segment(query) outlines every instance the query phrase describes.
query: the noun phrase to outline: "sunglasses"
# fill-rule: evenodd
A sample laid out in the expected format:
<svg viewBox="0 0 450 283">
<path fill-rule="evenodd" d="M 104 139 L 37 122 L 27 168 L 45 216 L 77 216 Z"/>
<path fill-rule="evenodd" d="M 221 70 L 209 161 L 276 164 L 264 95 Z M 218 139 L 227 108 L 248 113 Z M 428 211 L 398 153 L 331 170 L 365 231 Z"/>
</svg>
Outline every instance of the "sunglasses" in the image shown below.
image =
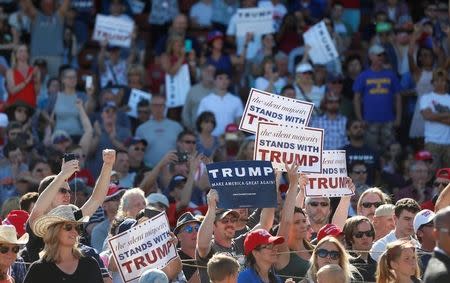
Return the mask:
<svg viewBox="0 0 450 283">
<path fill-rule="evenodd" d="M 358 175 L 362 174 L 366 174 L 367 172 L 367 170 L 358 170 L 360 171 L 356 170 L 351 172 L 353 172 L 353 173 Z"/>
<path fill-rule="evenodd" d="M 70 194 L 72 191 L 69 189 L 64 188 L 60 188 L 59 191 L 59 193 L 64 194 L 68 194 L 66 193 Z"/>
<path fill-rule="evenodd" d="M 375 208 L 377 208 L 385 203 L 381 202 L 363 202 L 362 205 L 365 208 L 371 208 L 369 207 L 375 206 Z"/>
<path fill-rule="evenodd" d="M 73 230 L 71 229 L 75 229 L 78 234 L 81 234 L 83 230 L 82 224 L 75 224 L 71 223 L 67 223 L 62 226 L 63 231 L 64 230 L 68 232 Z"/>
<path fill-rule="evenodd" d="M 340 257 L 340 252 L 338 251 L 329 251 L 325 249 L 318 249 L 316 253 L 320 258 L 325 258 L 330 257 L 330 259 L 334 260 L 338 260 Z"/>
<path fill-rule="evenodd" d="M 0 253 L 5 254 L 7 254 L 10 250 L 15 254 L 17 254 L 19 252 L 20 248 L 19 246 L 14 246 L 10 248 L 11 247 L 4 246 L 0 246 Z"/>
<path fill-rule="evenodd" d="M 359 231 L 353 234 L 355 238 L 361 239 L 359 238 L 361 238 L 365 235 L 366 237 L 373 238 L 375 235 L 374 231 L 370 230 L 366 231 Z"/>
<path fill-rule="evenodd" d="M 256 249 L 258 250 L 267 249 L 272 250 L 274 249 L 274 245 L 273 244 L 269 244 L 267 245 L 261 245 Z"/>
<path fill-rule="evenodd" d="M 310 202 L 309 204 L 314 207 L 316 207 L 320 205 L 322 207 L 328 207 L 329 205 L 329 203 L 327 202 Z"/>
<path fill-rule="evenodd" d="M 191 226 L 187 225 L 189 226 L 184 227 L 183 230 L 185 232 L 189 234 L 193 233 L 194 231 L 197 232 L 198 232 L 199 228 L 199 225 Z"/>
<path fill-rule="evenodd" d="M 437 181 L 433 183 L 434 188 L 435 187 L 437 187 L 441 186 L 445 187 L 450 183 L 441 182 L 437 182 Z"/>
<path fill-rule="evenodd" d="M 234 217 L 230 218 L 224 218 L 219 221 L 223 224 L 234 223 L 235 223 L 239 220 L 238 219 Z"/>
</svg>

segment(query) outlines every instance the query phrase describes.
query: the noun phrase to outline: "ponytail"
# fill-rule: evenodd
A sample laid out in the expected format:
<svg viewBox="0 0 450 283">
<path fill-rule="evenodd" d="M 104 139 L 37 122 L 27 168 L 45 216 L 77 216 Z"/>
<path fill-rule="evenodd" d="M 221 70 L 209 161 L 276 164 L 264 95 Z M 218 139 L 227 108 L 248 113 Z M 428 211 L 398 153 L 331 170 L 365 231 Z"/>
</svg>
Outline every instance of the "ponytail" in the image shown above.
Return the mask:
<svg viewBox="0 0 450 283">
<path fill-rule="evenodd" d="M 391 280 L 395 280 L 395 275 L 389 265 L 387 251 L 386 251 L 380 256 L 379 260 L 376 273 L 376 283 L 384 283 L 391 282 Z"/>
</svg>

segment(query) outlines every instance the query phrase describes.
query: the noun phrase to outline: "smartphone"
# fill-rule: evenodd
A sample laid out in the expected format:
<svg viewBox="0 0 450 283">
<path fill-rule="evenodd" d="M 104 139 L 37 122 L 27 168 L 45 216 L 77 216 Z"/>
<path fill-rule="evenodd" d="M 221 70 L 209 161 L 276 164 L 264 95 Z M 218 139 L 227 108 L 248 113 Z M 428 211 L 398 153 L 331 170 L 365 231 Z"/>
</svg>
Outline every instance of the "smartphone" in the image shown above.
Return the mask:
<svg viewBox="0 0 450 283">
<path fill-rule="evenodd" d="M 186 53 L 190 53 L 192 50 L 192 40 L 188 39 L 186 39 L 185 42 L 185 51 Z"/>
<path fill-rule="evenodd" d="M 85 87 L 88 88 L 92 88 L 93 84 L 93 77 L 91 76 L 86 76 L 85 81 Z"/>
<path fill-rule="evenodd" d="M 178 162 L 179 163 L 187 162 L 188 160 L 188 154 L 185 152 L 177 152 Z"/>
<path fill-rule="evenodd" d="M 73 153 L 65 153 L 64 156 L 64 162 L 68 162 L 69 161 L 78 159 L 80 157 L 77 154 Z"/>
</svg>

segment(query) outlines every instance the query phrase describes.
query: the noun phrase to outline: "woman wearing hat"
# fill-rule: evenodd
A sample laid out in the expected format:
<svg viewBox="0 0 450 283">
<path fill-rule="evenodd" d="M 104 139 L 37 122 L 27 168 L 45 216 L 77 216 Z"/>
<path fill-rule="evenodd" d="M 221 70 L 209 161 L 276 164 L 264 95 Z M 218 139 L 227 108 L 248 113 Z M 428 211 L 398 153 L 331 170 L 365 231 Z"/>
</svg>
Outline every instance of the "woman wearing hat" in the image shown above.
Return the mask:
<svg viewBox="0 0 450 283">
<path fill-rule="evenodd" d="M 27 243 L 29 237 L 27 233 L 23 234 L 20 238 L 17 238 L 17 233 L 15 227 L 11 225 L 1 225 L 0 228 L 0 282 L 11 283 L 15 282 L 14 277 L 9 274 L 11 274 L 10 269 L 17 258 L 17 254 L 20 249 L 20 245 L 23 245 Z"/>
<path fill-rule="evenodd" d="M 16 100 L 21 100 L 28 104 L 31 107 L 36 107 L 36 98 L 40 88 L 40 73 L 38 68 L 35 68 L 29 65 L 29 58 L 28 47 L 22 43 L 14 50 L 12 58 L 12 68 L 7 71 L 6 76 L 6 84 L 9 95 L 7 102 L 8 105 L 13 104 Z"/>
<path fill-rule="evenodd" d="M 74 212 L 79 209 L 73 205 L 60 205 L 53 209 L 47 214 L 39 218 L 34 222 L 33 229 L 36 235 L 43 238 L 45 245 L 43 252 L 42 258 L 32 264 L 24 280 L 25 283 L 38 282 L 44 282 L 48 283 L 55 282 L 77 282 L 102 283 L 103 281 L 101 273 L 98 264 L 92 257 L 84 256 L 78 248 L 78 241 L 83 222 L 87 222 L 87 216 L 80 219 L 75 219 Z"/>
</svg>

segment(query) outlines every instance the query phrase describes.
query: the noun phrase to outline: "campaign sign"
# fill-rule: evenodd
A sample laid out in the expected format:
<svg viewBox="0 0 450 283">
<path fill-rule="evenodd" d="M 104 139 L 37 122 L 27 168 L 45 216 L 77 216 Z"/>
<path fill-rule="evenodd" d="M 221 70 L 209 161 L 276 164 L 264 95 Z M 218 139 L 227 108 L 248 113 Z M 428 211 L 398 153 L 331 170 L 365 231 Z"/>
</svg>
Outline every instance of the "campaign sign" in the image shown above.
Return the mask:
<svg viewBox="0 0 450 283">
<path fill-rule="evenodd" d="M 123 19 L 111 16 L 107 16 L 98 14 L 96 17 L 95 25 L 93 33 L 93 39 L 99 41 L 107 40 L 109 45 L 114 46 L 118 46 L 127 48 L 130 47 L 132 34 L 134 27 L 134 23 L 130 21 Z"/>
<path fill-rule="evenodd" d="M 191 83 L 189 69 L 187 64 L 183 64 L 178 71 L 174 76 L 167 74 L 165 75 L 166 95 L 166 106 L 169 108 L 183 106 L 186 100 L 187 94 L 191 86 Z"/>
<path fill-rule="evenodd" d="M 303 35 L 305 44 L 307 44 L 312 47 L 309 53 L 309 55 L 314 64 L 325 64 L 338 58 L 339 56 L 333 41 L 330 35 L 324 22 L 323 20 L 306 31 Z"/>
<path fill-rule="evenodd" d="M 348 188 L 347 179 L 346 154 L 345 150 L 323 150 L 322 169 L 322 174 L 307 174 L 309 182 L 308 181 L 306 188 L 306 196 L 313 197 L 323 196 L 326 197 L 337 197 L 353 195 L 353 192 Z"/>
<path fill-rule="evenodd" d="M 258 126 L 258 121 L 268 121 L 284 125 L 299 126 L 304 126 L 308 125 L 313 110 L 314 104 L 312 103 L 273 94 L 252 88 L 243 113 L 239 127 L 240 130 L 255 134 Z"/>
<path fill-rule="evenodd" d="M 218 207 L 227 209 L 236 208 L 252 208 L 277 207 L 277 196 L 274 171 L 270 162 L 264 161 L 234 161 L 232 162 L 223 162 L 213 163 L 206 165 L 210 184 L 212 188 L 217 190 L 219 197 Z"/>
<path fill-rule="evenodd" d="M 133 88 L 131 91 L 130 96 L 128 102 L 128 106 L 130 110 L 126 113 L 130 116 L 134 118 L 137 118 L 137 107 L 138 103 L 142 100 L 145 100 L 150 101 L 152 96 L 150 93 L 145 92 L 138 89 Z"/>
<path fill-rule="evenodd" d="M 319 128 L 287 126 L 266 122 L 259 122 L 255 145 L 254 160 L 262 160 L 271 161 L 274 168 L 278 170 L 285 171 L 285 163 L 290 164 L 296 163 L 299 164 L 299 172 L 308 173 L 322 173 L 322 155 L 324 130 Z"/>
<path fill-rule="evenodd" d="M 236 31 L 236 37 L 245 37 L 247 33 L 252 33 L 255 35 L 261 35 L 271 33 L 275 32 L 274 31 L 273 9 L 261 8 L 243 8 L 237 10 Z"/>
<path fill-rule="evenodd" d="M 160 269 L 164 267 L 173 259 L 177 257 L 176 247 L 169 241 L 171 238 L 169 234 L 170 228 L 165 211 L 154 217 L 124 232 L 113 237 L 108 240 L 109 245 L 120 272 L 122 278 L 125 283 L 134 281 L 140 278 L 141 274 L 148 269 L 155 268 Z"/>
</svg>

